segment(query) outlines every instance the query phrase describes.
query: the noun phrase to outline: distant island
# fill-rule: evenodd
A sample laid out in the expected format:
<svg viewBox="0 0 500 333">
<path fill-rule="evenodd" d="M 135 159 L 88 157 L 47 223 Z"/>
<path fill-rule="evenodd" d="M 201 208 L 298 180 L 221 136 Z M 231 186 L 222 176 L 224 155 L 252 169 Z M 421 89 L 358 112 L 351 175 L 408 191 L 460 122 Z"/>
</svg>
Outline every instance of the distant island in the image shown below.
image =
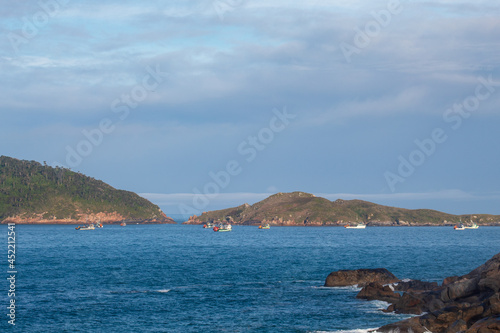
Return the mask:
<svg viewBox="0 0 500 333">
<path fill-rule="evenodd" d="M 0 155 L 0 223 L 42 224 L 81 223 L 89 222 L 116 223 L 123 221 L 131 221 L 143 223 L 175 223 L 172 219 L 166 216 L 158 206 L 132 192 L 119 190 L 103 182 L 68 169 L 43 165 L 35 161 L 20 160 Z"/>
<path fill-rule="evenodd" d="M 451 226 L 462 222 L 466 224 L 474 222 L 478 225 L 500 225 L 500 216 L 496 215 L 477 214 L 467 215 L 454 215 L 427 209 L 418 209 L 414 210 L 385 206 L 361 200 L 340 200 L 333 201 L 303 192 L 295 192 L 291 193 L 278 193 L 252 205 L 245 204 L 236 207 L 202 213 L 200 216 L 193 215 L 184 224 L 203 224 L 211 222 L 230 220 L 235 225 L 252 225 L 267 224 L 279 226 L 343 226 L 349 224 L 363 223 L 369 226 Z"/>
</svg>

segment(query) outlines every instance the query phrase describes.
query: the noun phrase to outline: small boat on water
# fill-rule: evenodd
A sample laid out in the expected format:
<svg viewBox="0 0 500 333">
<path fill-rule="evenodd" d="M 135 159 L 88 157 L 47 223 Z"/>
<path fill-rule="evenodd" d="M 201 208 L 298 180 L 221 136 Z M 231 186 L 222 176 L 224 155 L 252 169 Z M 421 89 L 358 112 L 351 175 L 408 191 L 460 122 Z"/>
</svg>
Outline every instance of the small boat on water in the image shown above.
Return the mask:
<svg viewBox="0 0 500 333">
<path fill-rule="evenodd" d="M 95 230 L 94 224 L 88 224 L 90 225 L 80 226 L 78 226 L 74 229 L 79 230 Z"/>
<path fill-rule="evenodd" d="M 348 229 L 365 229 L 366 227 L 366 225 L 362 223 L 359 223 L 355 226 L 345 225 L 344 227 Z"/>
<path fill-rule="evenodd" d="M 270 225 L 268 224 L 264 224 L 266 225 L 259 225 L 259 229 L 270 229 Z"/>
<path fill-rule="evenodd" d="M 464 225 L 460 223 L 457 227 L 457 225 L 454 226 L 454 230 L 465 230 L 465 229 Z"/>
<path fill-rule="evenodd" d="M 213 228 L 213 224 L 211 222 L 207 222 L 207 223 L 203 225 L 203 228 Z"/>
<path fill-rule="evenodd" d="M 123 222 L 119 225 L 122 226 L 126 226 L 126 222 Z"/>
<path fill-rule="evenodd" d="M 213 228 L 214 232 L 225 232 L 232 231 L 232 227 L 231 224 L 218 224 Z"/>
</svg>

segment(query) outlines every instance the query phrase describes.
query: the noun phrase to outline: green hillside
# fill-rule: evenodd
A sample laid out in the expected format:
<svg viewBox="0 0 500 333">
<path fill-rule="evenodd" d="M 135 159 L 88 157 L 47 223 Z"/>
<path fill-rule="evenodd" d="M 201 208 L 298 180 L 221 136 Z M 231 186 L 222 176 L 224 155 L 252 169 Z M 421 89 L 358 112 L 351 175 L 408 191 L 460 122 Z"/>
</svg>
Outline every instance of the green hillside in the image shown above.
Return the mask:
<svg viewBox="0 0 500 333">
<path fill-rule="evenodd" d="M 452 225 L 462 221 L 466 223 L 472 220 L 478 224 L 500 224 L 500 216 L 480 214 L 458 216 L 427 209 L 412 210 L 379 205 L 374 203 L 358 200 L 340 200 L 332 201 L 302 192 L 294 192 L 292 193 L 278 193 L 252 205 L 245 204 L 237 207 L 203 213 L 201 216 L 192 216 L 185 224 L 200 224 L 213 221 L 223 221 L 227 216 L 231 217 L 235 224 L 253 224 L 268 223 L 276 225 L 293 225 L 310 226 L 355 224 L 361 222 L 371 225 L 398 225 L 402 226 L 413 225 Z"/>
<path fill-rule="evenodd" d="M 0 221 L 14 216 L 21 220 L 30 219 L 35 221 L 68 220 L 83 221 L 91 215 L 110 220 L 156 220 L 160 222 L 172 222 L 157 206 L 134 193 L 115 189 L 102 181 L 62 168 L 53 168 L 34 161 L 27 161 L 1 156 L 0 161 Z"/>
</svg>

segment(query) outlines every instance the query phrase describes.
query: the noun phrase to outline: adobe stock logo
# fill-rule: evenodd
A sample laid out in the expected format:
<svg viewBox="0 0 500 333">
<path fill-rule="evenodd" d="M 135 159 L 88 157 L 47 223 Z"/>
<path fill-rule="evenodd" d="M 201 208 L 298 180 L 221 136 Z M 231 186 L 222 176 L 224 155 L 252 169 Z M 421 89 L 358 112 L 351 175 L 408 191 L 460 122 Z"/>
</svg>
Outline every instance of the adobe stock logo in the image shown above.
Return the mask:
<svg viewBox="0 0 500 333">
<path fill-rule="evenodd" d="M 400 154 L 398 158 L 399 164 L 396 172 L 385 171 L 384 176 L 391 192 L 395 192 L 397 184 L 403 182 L 415 173 L 416 169 L 421 166 L 436 152 L 439 145 L 445 142 L 448 138 L 446 130 L 440 127 L 433 129 L 428 137 L 421 140 L 417 139 L 413 141 L 417 147 L 405 157 Z M 450 124 L 451 130 L 456 131 L 462 126 L 464 120 L 470 117 L 474 111 L 478 110 L 482 102 L 488 99 L 497 90 L 494 88 L 500 84 L 493 81 L 492 74 L 487 79 L 483 77 L 478 78 L 479 84 L 477 85 L 473 94 L 467 97 L 460 103 L 455 103 L 452 108 L 447 109 L 443 114 L 443 119 L 445 123 Z"/>
<path fill-rule="evenodd" d="M 39 35 L 41 29 L 48 25 L 51 19 L 57 16 L 61 11 L 71 0 L 48 0 L 46 1 L 38 1 L 37 4 L 40 9 L 32 15 L 22 17 L 22 27 L 20 33 L 9 32 L 7 36 L 15 52 L 18 53 L 20 45 L 26 44 Z"/>
<path fill-rule="evenodd" d="M 201 212 L 209 205 L 211 200 L 218 196 L 222 190 L 228 187 L 232 179 L 243 172 L 243 161 L 236 159 L 232 159 L 227 162 L 224 169 L 217 172 L 210 171 L 207 176 L 211 179 L 201 187 L 201 190 L 197 187 L 193 189 L 192 206 L 181 204 L 179 206 L 179 211 L 184 215 L 189 215 Z M 274 141 L 275 137 L 289 126 L 292 120 L 296 118 L 297 115 L 289 114 L 286 108 L 282 110 L 274 109 L 273 114 L 267 126 L 263 127 L 254 135 L 250 135 L 237 146 L 237 152 L 247 163 L 251 163 L 257 158 L 258 154 L 264 150 Z"/>
<path fill-rule="evenodd" d="M 383 29 L 389 26 L 392 21 L 393 16 L 399 15 L 403 10 L 399 0 L 389 0 L 386 6 L 386 8 L 378 11 L 373 11 L 369 14 L 374 18 L 365 24 L 364 29 L 357 27 L 353 28 L 356 33 L 353 38 L 353 44 L 342 42 L 339 46 L 348 64 L 353 60 L 350 58 L 355 54 L 360 54 L 362 49 L 368 48 L 374 38 L 378 37 Z"/>
</svg>

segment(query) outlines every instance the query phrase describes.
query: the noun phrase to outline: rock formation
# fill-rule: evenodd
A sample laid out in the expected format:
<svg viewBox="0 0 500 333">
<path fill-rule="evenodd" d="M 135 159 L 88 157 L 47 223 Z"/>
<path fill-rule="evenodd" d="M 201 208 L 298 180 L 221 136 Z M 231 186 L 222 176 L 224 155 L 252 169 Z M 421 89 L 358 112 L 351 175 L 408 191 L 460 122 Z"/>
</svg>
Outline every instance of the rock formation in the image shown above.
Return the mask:
<svg viewBox="0 0 500 333">
<path fill-rule="evenodd" d="M 386 281 L 396 279 L 390 272 L 379 269 L 372 270 L 341 271 L 330 273 L 324 286 L 336 286 L 352 284 L 364 284 L 364 288 L 358 293 L 357 298 L 386 301 L 392 304 L 384 311 L 391 312 L 420 315 L 406 320 L 383 326 L 375 331 L 385 333 L 399 332 L 428 333 L 456 333 L 460 332 L 471 333 L 500 333 L 500 252 L 482 265 L 464 276 L 446 278 L 440 286 L 436 283 L 417 281 L 402 281 L 392 284 Z M 366 271 L 377 271 L 378 273 L 366 273 Z M 399 292 L 404 292 L 401 296 Z"/>
<path fill-rule="evenodd" d="M 369 269 L 347 270 L 342 270 L 330 273 L 326 279 L 324 286 L 329 287 L 335 287 L 357 285 L 360 287 L 364 286 L 369 283 L 373 282 L 377 282 L 383 284 L 387 284 L 392 283 L 398 281 L 396 277 L 386 269 L 382 268 L 375 269 Z"/>
</svg>

